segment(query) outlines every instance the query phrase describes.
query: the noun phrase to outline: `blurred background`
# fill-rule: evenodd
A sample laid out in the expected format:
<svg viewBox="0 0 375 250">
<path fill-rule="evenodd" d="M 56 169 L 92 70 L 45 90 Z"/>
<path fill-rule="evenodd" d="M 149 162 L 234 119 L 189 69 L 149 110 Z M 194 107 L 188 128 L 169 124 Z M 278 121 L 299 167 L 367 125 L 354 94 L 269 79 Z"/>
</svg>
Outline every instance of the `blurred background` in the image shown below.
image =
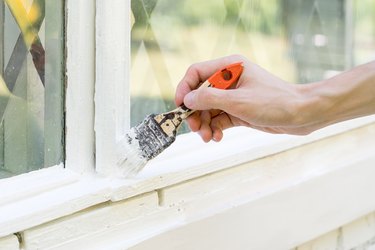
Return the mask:
<svg viewBox="0 0 375 250">
<path fill-rule="evenodd" d="M 164 0 L 132 0 L 131 5 L 132 14 L 131 49 L 131 126 L 135 125 L 141 121 L 150 113 L 160 113 L 174 108 L 174 95 L 176 87 L 188 67 L 195 62 L 204 61 L 236 53 L 243 55 L 285 80 L 295 83 L 307 83 L 329 77 L 353 66 L 375 59 L 375 1 L 371 0 L 258 0 L 224 0 L 216 1 L 182 0 L 178 1 Z M 183 127 L 182 132 L 189 131 Z"/>
</svg>

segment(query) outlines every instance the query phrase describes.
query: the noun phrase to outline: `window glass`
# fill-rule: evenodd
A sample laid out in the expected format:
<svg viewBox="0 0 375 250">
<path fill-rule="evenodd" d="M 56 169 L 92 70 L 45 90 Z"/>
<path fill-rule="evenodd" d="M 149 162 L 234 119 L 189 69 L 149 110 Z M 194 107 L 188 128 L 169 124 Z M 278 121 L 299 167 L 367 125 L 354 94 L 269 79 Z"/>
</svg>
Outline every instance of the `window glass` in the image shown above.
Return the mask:
<svg viewBox="0 0 375 250">
<path fill-rule="evenodd" d="M 236 53 L 242 54 L 285 80 L 297 83 L 305 83 L 319 80 L 374 58 L 375 42 L 375 4 L 374 0 L 276 0 L 224 0 L 212 1 L 190 0 L 132 0 L 131 5 L 132 14 L 131 51 L 131 124 L 134 125 L 141 121 L 148 113 L 159 113 L 174 108 L 173 99 L 176 86 L 190 64 Z"/>
<path fill-rule="evenodd" d="M 50 1 L 40 0 L 5 0 L 0 2 L 0 148 L 0 178 L 11 176 L 54 165 L 62 162 L 63 154 L 63 74 L 64 70 L 63 51 L 63 0 Z"/>
</svg>

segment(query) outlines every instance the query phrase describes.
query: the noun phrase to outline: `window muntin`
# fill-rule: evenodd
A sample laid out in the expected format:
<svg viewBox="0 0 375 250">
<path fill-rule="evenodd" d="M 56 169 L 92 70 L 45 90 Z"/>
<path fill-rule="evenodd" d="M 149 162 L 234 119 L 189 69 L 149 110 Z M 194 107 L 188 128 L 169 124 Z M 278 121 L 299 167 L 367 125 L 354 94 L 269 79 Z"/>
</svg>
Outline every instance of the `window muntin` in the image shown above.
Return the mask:
<svg viewBox="0 0 375 250">
<path fill-rule="evenodd" d="M 242 54 L 285 80 L 302 83 L 314 81 L 327 77 L 354 65 L 370 60 L 373 56 L 375 47 L 374 32 L 375 3 L 371 0 L 361 1 L 357 0 L 341 1 L 307 0 L 303 1 L 287 0 L 251 1 L 234 0 L 212 1 L 188 0 L 177 1 L 167 0 L 131 0 L 132 17 L 131 46 L 131 125 L 133 126 L 142 120 L 148 113 L 159 113 L 175 107 L 173 101 L 175 88 L 188 66 L 195 62 L 211 59 L 235 53 Z"/>
<path fill-rule="evenodd" d="M 63 1 L 27 0 L 5 0 L 0 3 L 1 30 L 0 35 L 0 68 L 1 72 L 0 105 L 0 178 L 7 177 L 58 164 L 63 161 L 63 97 L 64 63 L 64 44 L 63 27 L 64 23 L 63 6 Z"/>
</svg>

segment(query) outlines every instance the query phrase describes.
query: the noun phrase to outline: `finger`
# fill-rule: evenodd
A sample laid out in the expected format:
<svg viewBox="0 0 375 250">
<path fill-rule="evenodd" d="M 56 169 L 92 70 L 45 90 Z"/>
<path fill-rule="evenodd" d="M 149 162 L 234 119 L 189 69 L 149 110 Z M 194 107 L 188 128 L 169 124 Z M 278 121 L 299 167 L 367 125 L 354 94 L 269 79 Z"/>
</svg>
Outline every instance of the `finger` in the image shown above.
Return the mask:
<svg viewBox="0 0 375 250">
<path fill-rule="evenodd" d="M 218 142 L 222 139 L 223 135 L 223 130 L 230 128 L 235 126 L 230 118 L 227 113 L 221 113 L 212 119 L 211 124 L 210 124 L 213 135 L 213 140 Z"/>
<path fill-rule="evenodd" d="M 199 84 L 205 81 L 213 74 L 218 70 L 229 64 L 231 64 L 235 62 L 244 61 L 244 57 L 237 55 L 225 57 L 213 60 L 197 63 L 190 66 L 182 79 L 178 85 L 176 91 L 175 98 L 175 102 L 178 106 L 182 104 L 185 95 L 191 91 L 197 88 Z"/>
<path fill-rule="evenodd" d="M 211 115 L 209 111 L 202 111 L 200 116 L 201 120 L 201 126 L 198 132 L 204 142 L 208 142 L 211 141 L 212 137 L 212 131 L 210 126 L 211 120 Z"/>
<path fill-rule="evenodd" d="M 223 131 L 214 127 L 212 131 L 213 137 L 212 135 L 212 140 L 216 142 L 220 142 L 222 140 L 223 136 Z"/>
<path fill-rule="evenodd" d="M 191 131 L 196 132 L 200 129 L 201 125 L 200 111 L 197 111 L 195 112 L 189 116 L 186 120 L 188 124 Z"/>
<path fill-rule="evenodd" d="M 199 88 L 201 89 L 194 90 L 188 93 L 183 100 L 185 105 L 189 108 L 195 110 L 202 110 L 217 109 L 222 110 L 228 106 L 228 105 L 234 97 L 233 96 L 235 90 L 225 90 L 213 88 Z"/>
<path fill-rule="evenodd" d="M 202 123 L 201 118 L 201 111 L 195 111 L 194 113 L 189 116 L 186 120 L 188 124 L 191 131 L 196 132 L 200 129 Z M 211 117 L 215 117 L 216 116 L 222 112 L 221 110 L 209 110 L 210 115 Z"/>
</svg>

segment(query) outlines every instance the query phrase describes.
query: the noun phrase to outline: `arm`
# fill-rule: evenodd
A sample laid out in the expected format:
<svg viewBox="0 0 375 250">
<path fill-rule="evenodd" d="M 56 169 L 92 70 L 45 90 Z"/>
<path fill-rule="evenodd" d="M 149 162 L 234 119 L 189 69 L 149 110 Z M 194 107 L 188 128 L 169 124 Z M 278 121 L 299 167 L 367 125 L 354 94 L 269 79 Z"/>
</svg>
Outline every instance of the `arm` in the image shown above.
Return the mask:
<svg viewBox="0 0 375 250">
<path fill-rule="evenodd" d="M 287 83 L 241 56 L 231 56 L 195 64 L 190 67 L 177 87 L 175 101 L 177 105 L 184 103 L 187 107 L 201 111 L 193 114 L 188 120 L 191 130 L 199 133 L 204 141 L 220 141 L 223 135 L 223 130 L 235 126 L 246 126 L 272 133 L 282 133 L 302 135 L 307 134 L 333 123 L 375 113 L 375 62 L 368 63 L 329 79 L 318 82 L 303 85 Z M 199 83 L 205 80 L 218 69 L 232 63 L 243 61 L 244 69 L 235 89 L 225 90 L 210 88 L 195 90 Z"/>
</svg>

